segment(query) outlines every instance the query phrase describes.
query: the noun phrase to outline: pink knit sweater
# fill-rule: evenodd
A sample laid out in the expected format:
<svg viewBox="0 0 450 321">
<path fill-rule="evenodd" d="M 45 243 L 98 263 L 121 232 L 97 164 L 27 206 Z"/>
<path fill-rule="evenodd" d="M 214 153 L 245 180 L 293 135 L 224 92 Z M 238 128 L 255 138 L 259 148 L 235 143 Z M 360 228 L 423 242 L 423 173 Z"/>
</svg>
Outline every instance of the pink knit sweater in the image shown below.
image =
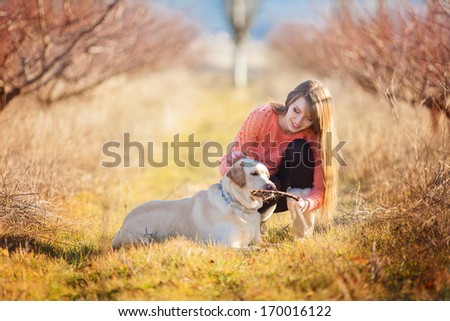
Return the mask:
<svg viewBox="0 0 450 321">
<path fill-rule="evenodd" d="M 249 114 L 235 138 L 235 143 L 232 149 L 228 153 L 240 151 L 249 157 L 261 162 L 266 165 L 272 175 L 277 173 L 285 150 L 291 141 L 298 139 L 303 139 L 309 142 L 312 147 L 313 154 L 316 164 L 314 171 L 314 178 L 312 190 L 308 197 L 304 198 L 308 203 L 306 211 L 314 210 L 321 207 L 323 203 L 324 187 L 324 174 L 321 159 L 320 150 L 317 148 L 318 144 L 317 137 L 310 128 L 294 134 L 286 134 L 280 129 L 278 121 L 278 115 L 273 111 L 271 106 L 267 103 L 258 107 Z M 229 168 L 226 161 L 228 155 L 224 155 L 221 160 L 220 169 L 222 177 Z"/>
</svg>

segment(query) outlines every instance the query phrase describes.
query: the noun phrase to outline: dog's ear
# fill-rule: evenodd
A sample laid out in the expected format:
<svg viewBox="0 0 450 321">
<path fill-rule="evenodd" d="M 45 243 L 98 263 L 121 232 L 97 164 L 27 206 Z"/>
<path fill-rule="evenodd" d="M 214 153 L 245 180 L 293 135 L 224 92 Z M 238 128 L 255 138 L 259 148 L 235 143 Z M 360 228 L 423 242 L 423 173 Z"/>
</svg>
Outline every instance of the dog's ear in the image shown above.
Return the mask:
<svg viewBox="0 0 450 321">
<path fill-rule="evenodd" d="M 243 187 L 244 187 L 246 183 L 245 174 L 243 167 L 239 166 L 240 167 L 234 166 L 236 167 L 232 167 L 227 173 L 226 176 L 230 178 L 235 184 L 242 188 Z"/>
<path fill-rule="evenodd" d="M 256 161 L 252 160 L 243 160 L 240 164 L 241 167 L 255 167 L 258 163 Z"/>
</svg>

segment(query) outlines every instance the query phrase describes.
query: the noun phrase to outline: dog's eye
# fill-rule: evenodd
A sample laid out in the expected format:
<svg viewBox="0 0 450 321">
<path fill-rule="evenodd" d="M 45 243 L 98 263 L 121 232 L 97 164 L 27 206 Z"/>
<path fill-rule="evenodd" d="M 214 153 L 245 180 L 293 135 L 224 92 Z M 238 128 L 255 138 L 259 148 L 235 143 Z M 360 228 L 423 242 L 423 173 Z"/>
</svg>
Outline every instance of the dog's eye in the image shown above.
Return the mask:
<svg viewBox="0 0 450 321">
<path fill-rule="evenodd" d="M 258 173 L 257 172 L 253 172 L 249 175 L 256 176 L 258 176 Z"/>
</svg>

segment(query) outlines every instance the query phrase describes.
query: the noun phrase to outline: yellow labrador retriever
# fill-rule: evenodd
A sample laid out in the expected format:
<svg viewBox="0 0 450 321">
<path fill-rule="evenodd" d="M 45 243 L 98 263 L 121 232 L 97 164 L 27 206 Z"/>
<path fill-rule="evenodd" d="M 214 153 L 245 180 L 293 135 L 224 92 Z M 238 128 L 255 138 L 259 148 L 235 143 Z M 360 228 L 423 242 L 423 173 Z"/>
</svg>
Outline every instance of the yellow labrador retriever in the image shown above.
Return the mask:
<svg viewBox="0 0 450 321">
<path fill-rule="evenodd" d="M 113 248 L 118 248 L 125 244 L 136 243 L 146 243 L 159 240 L 176 235 L 182 235 L 192 240 L 209 244 L 229 246 L 233 248 L 244 248 L 261 243 L 260 224 L 260 214 L 258 210 L 263 204 L 262 198 L 251 194 L 252 190 L 262 189 L 275 190 L 275 186 L 269 179 L 269 173 L 266 167 L 262 164 L 249 159 L 241 159 L 234 164 L 218 184 L 211 185 L 208 189 L 196 193 L 193 197 L 179 200 L 159 201 L 149 201 L 132 210 L 126 217 L 122 226 L 112 241 Z"/>
</svg>

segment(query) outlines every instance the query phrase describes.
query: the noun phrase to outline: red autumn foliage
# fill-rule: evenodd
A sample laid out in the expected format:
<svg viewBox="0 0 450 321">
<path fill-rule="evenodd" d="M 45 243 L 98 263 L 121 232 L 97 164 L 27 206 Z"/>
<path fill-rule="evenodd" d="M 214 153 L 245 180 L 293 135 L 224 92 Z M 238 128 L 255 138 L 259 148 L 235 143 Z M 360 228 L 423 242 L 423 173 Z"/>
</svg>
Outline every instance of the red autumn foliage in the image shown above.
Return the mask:
<svg viewBox="0 0 450 321">
<path fill-rule="evenodd" d="M 0 3 L 0 110 L 6 106 L 14 97 L 31 92 L 38 92 L 40 98 L 48 102 L 77 93 L 92 87 L 113 75 L 145 66 L 155 68 L 171 63 L 182 57 L 190 41 L 196 34 L 196 27 L 179 15 L 166 12 L 144 1 L 104 0 L 100 1 L 74 0 L 12 0 Z"/>
<path fill-rule="evenodd" d="M 370 12 L 366 9 L 360 8 L 352 1 L 339 1 L 329 14 L 321 14 L 321 21 L 314 25 L 295 23 L 289 23 L 279 26 L 270 37 L 272 48 L 286 56 L 294 64 L 302 68 L 309 68 L 323 75 L 339 75 L 351 78 L 368 91 L 384 95 L 396 111 L 397 101 L 405 101 L 413 105 L 420 105 L 429 109 L 435 121 L 443 114 L 450 120 L 450 8 L 441 0 L 425 0 L 421 7 L 414 7 L 406 2 L 399 2 L 396 8 L 389 8 L 386 1 L 378 0 L 377 10 Z"/>
</svg>

